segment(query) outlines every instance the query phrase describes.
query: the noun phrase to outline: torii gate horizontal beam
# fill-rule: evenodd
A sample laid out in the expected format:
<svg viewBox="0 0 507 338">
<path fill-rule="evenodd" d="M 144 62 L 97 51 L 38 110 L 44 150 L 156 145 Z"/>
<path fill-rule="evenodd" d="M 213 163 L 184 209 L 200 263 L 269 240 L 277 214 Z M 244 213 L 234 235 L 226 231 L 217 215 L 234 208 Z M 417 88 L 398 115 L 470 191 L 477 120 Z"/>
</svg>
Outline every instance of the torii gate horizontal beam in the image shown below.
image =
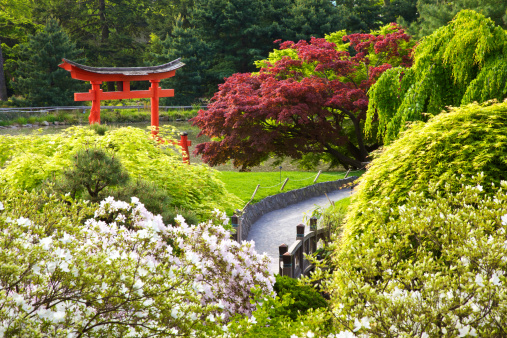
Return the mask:
<svg viewBox="0 0 507 338">
<path fill-rule="evenodd" d="M 129 92 L 123 91 L 104 92 L 100 89 L 99 94 L 100 100 L 108 100 L 125 99 L 144 98 L 152 96 L 152 91 L 150 88 L 149 90 L 127 91 Z M 87 93 L 74 93 L 74 101 L 91 101 L 95 99 L 95 93 L 91 90 Z M 174 97 L 174 89 L 159 89 L 157 92 L 159 97 Z"/>
</svg>

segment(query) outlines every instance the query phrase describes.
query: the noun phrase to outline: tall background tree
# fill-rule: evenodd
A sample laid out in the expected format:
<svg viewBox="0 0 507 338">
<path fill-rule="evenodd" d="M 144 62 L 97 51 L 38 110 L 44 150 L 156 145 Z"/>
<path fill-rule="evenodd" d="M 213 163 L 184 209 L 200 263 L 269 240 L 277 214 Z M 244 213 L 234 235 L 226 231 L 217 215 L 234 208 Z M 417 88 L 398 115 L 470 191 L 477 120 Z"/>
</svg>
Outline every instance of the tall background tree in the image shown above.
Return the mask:
<svg viewBox="0 0 507 338">
<path fill-rule="evenodd" d="M 501 101 L 507 97 L 507 32 L 490 19 L 476 12 L 469 10 L 463 10 L 446 26 L 436 31 L 421 42 L 414 51 L 414 64 L 410 69 L 394 68 L 385 72 L 371 89 L 366 131 L 377 133 L 387 143 L 397 138 L 400 131 L 404 129 L 409 121 L 426 121 L 433 115 L 439 114 L 446 106 L 458 106 L 474 102 L 482 102 L 492 99 Z"/>
<path fill-rule="evenodd" d="M 334 163 L 345 167 L 361 168 L 368 159 L 369 151 L 375 148 L 375 144 L 370 144 L 364 139 L 362 128 L 368 104 L 367 91 L 381 73 L 393 65 L 409 66 L 411 62 L 409 55 L 411 47 L 410 38 L 395 23 L 374 34 L 357 34 L 347 35 L 342 31 L 323 38 L 312 38 L 309 43 L 303 40 L 297 43 L 288 41 L 281 44 L 281 50 L 273 52 L 268 60 L 258 63 L 261 67 L 259 73 L 238 73 L 229 77 L 214 96 L 207 110 L 201 110 L 193 122 L 201 129 L 201 133 L 210 137 L 212 141 L 200 144 L 196 147 L 196 153 L 201 154 L 204 161 L 214 166 L 232 160 L 234 165 L 245 170 L 262 162 L 269 156 L 301 159 L 308 154 L 328 154 Z M 353 48 L 354 54 L 349 53 L 348 48 Z"/>
<path fill-rule="evenodd" d="M 32 19 L 32 15 L 31 6 L 34 4 L 29 0 L 4 0 L 0 2 L 0 101 L 6 101 L 9 95 L 13 94 L 10 84 L 10 79 L 12 76 L 11 66 L 15 58 L 15 47 L 18 43 L 25 42 L 30 34 L 34 34 L 37 30 L 42 29 L 42 26 L 35 23 Z"/>
<path fill-rule="evenodd" d="M 78 57 L 80 52 L 68 36 L 61 28 L 56 21 L 52 20 L 44 27 L 43 31 L 29 38 L 27 42 L 20 45 L 20 52 L 16 74 L 16 78 L 13 84 L 16 91 L 23 94 L 25 98 L 18 104 L 34 106 L 62 106 L 75 104 L 73 98 L 73 93 L 82 89 L 82 83 L 69 77 L 67 71 L 58 67 L 62 58 L 66 58 L 80 61 Z"/>
<path fill-rule="evenodd" d="M 238 72 L 250 72 L 255 70 L 254 61 L 268 57 L 268 53 L 276 46 L 272 42 L 277 39 L 292 40 L 309 39 L 313 36 L 322 37 L 329 32 L 345 28 L 340 16 L 339 9 L 327 0 L 262 0 L 258 1 L 236 0 L 200 0 L 190 10 L 187 18 L 180 18 L 173 27 L 168 27 L 167 38 L 162 41 L 163 51 L 152 53 L 152 57 L 158 63 L 181 57 L 186 66 L 176 78 L 167 80 L 168 86 L 185 95 L 179 95 L 170 102 L 190 103 L 201 97 L 211 97 L 226 77 Z"/>
</svg>

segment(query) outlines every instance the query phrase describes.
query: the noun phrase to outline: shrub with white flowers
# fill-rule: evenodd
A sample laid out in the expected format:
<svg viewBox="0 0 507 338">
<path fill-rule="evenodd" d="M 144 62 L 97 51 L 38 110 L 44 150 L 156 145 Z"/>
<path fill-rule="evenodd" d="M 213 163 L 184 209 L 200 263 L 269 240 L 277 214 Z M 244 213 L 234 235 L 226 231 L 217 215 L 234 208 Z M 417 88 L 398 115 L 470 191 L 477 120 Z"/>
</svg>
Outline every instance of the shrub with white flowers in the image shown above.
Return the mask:
<svg viewBox="0 0 507 338">
<path fill-rule="evenodd" d="M 367 228 L 359 229 L 351 236 L 342 241 L 334 259 L 336 270 L 328 287 L 332 290 L 333 311 L 337 319 L 338 329 L 359 336 L 440 337 L 502 337 L 507 335 L 507 182 L 502 182 L 500 187 L 483 188 L 484 176 L 455 179 L 437 190 L 436 185 L 431 185 L 428 193 L 410 193 L 406 203 L 395 209 L 386 204 L 371 204 L 365 211 L 365 217 L 373 220 Z M 456 192 L 456 185 L 461 185 L 460 191 Z M 469 186 L 463 182 L 475 182 Z"/>
<path fill-rule="evenodd" d="M 215 219 L 198 225 L 188 226 L 181 217 L 177 226 L 164 225 L 160 216 L 151 215 L 134 197 L 131 203 L 106 199 L 96 211 L 86 203 L 69 200 L 65 202 L 42 193 L 0 190 L 0 336 L 103 337 L 191 336 L 222 335 L 228 317 L 236 312 L 249 314 L 255 307 L 248 301 L 254 285 L 266 296 L 271 295 L 274 278 L 267 273 L 268 258 L 257 254 L 250 242 L 236 243 L 230 239 L 230 234 L 223 228 L 224 216 L 217 212 Z"/>
</svg>

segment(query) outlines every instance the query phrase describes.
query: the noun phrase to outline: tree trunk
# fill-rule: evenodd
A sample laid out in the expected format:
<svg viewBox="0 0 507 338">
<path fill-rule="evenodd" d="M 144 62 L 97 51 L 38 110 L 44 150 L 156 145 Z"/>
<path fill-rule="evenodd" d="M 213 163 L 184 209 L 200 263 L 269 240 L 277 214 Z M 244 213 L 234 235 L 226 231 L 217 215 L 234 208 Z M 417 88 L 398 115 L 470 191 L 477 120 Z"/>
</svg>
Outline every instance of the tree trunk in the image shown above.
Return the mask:
<svg viewBox="0 0 507 338">
<path fill-rule="evenodd" d="M 99 0 L 99 16 L 101 24 L 101 41 L 102 43 L 106 43 L 109 37 L 109 28 L 107 24 L 106 15 L 106 11 L 105 13 L 106 8 L 105 4 L 105 0 Z"/>
<path fill-rule="evenodd" d="M 3 68 L 4 63 L 2 51 L 1 42 L 0 43 L 0 100 L 2 101 L 6 101 L 8 100 L 6 84 L 4 70 L 4 66 Z"/>
<path fill-rule="evenodd" d="M 364 165 L 364 163 L 366 162 L 351 158 L 341 153 L 330 146 L 329 145 L 325 145 L 325 151 L 334 157 L 341 163 L 352 167 L 356 169 L 361 169 Z"/>
<path fill-rule="evenodd" d="M 386 7 L 390 5 L 390 0 L 384 0 L 384 7 Z"/>
</svg>

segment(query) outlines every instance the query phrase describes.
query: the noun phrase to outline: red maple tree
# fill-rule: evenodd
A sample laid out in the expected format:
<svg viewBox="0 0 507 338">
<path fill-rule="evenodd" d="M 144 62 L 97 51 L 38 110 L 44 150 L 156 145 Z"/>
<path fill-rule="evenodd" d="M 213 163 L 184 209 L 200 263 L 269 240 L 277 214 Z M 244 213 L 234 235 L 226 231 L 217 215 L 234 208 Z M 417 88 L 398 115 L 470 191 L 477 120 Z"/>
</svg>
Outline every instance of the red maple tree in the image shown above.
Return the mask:
<svg viewBox="0 0 507 338">
<path fill-rule="evenodd" d="M 402 50 L 401 41 L 409 42 L 410 38 L 397 24 L 391 24 L 386 35 L 360 34 L 345 35 L 343 42 L 349 42 L 355 53 L 337 49 L 336 44 L 321 38 L 313 38 L 309 41 L 287 41 L 280 44 L 280 49 L 291 48 L 297 52 L 297 59 L 285 56 L 273 63 L 266 62 L 258 73 L 237 73 L 226 79 L 212 99 L 207 110 L 200 110 L 192 123 L 201 129 L 200 135 L 208 135 L 213 140 L 197 145 L 194 154 L 201 154 L 204 161 L 213 166 L 233 160 L 233 165 L 245 169 L 259 164 L 270 155 L 300 159 L 306 153 L 327 153 L 347 168 L 360 168 L 368 159 L 368 154 L 372 149 L 365 144 L 362 128 L 368 105 L 367 91 L 382 73 L 393 66 L 403 65 L 409 67 L 411 63 L 408 47 Z"/>
</svg>

